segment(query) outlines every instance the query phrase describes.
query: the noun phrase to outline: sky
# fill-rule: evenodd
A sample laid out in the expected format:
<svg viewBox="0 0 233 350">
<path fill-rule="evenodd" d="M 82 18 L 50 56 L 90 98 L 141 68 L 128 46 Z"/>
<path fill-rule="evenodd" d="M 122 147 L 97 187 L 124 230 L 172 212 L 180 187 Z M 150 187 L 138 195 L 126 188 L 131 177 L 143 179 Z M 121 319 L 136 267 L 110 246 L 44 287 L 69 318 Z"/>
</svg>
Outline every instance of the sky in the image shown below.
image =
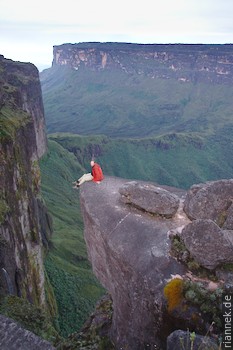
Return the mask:
<svg viewBox="0 0 233 350">
<path fill-rule="evenodd" d="M 55 0 L 0 0 L 0 52 L 4 57 L 17 61 L 34 63 L 40 71 L 51 66 L 53 58 L 53 46 L 67 43 L 90 42 L 121 42 L 159 44 L 176 43 L 187 43 L 218 44 L 233 43 L 233 0 L 133 0 Z"/>
</svg>

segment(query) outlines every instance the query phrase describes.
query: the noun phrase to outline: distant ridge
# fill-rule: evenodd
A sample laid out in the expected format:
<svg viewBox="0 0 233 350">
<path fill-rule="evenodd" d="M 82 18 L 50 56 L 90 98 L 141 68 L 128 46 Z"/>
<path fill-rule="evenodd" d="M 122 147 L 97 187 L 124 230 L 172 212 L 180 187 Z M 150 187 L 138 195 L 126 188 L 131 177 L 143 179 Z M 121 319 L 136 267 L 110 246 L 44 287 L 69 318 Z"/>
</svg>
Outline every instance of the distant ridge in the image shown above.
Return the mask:
<svg viewBox="0 0 233 350">
<path fill-rule="evenodd" d="M 232 124 L 232 117 L 233 103 L 232 97 L 233 69 L 233 44 L 224 45 L 188 44 L 141 44 L 119 43 L 79 43 L 54 46 L 53 67 L 40 74 L 48 132 L 69 132 L 86 135 L 95 134 L 102 134 L 112 137 L 147 137 L 176 132 L 200 132 L 206 134 L 215 132 L 226 125 Z"/>
</svg>

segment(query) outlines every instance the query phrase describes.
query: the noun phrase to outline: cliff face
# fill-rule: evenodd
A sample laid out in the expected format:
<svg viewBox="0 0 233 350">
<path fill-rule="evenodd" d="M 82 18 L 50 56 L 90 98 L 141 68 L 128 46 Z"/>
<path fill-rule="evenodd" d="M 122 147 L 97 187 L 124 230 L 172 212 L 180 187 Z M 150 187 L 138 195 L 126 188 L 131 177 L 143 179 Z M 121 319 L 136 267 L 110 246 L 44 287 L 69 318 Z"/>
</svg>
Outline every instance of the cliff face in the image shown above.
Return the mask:
<svg viewBox="0 0 233 350">
<path fill-rule="evenodd" d="M 0 298 L 9 293 L 24 297 L 38 305 L 43 305 L 45 301 L 42 241 L 46 242 L 46 236 L 45 227 L 49 227 L 50 221 L 46 210 L 40 198 L 40 171 L 38 161 L 41 156 L 46 152 L 47 146 L 43 105 L 38 70 L 31 64 L 25 64 L 5 59 L 1 55 L 0 60 L 0 141 Z"/>
<path fill-rule="evenodd" d="M 165 349 L 167 336 L 177 329 L 189 330 L 205 335 L 209 328 L 210 323 L 214 321 L 216 325 L 213 331 L 217 339 L 222 330 L 221 321 L 221 295 L 226 285 L 233 287 L 232 282 L 232 272 L 226 270 L 233 261 L 232 200 L 233 180 L 223 180 L 192 187 L 188 192 L 174 188 L 142 182 L 130 181 L 118 178 L 107 177 L 100 184 L 88 183 L 82 185 L 80 194 L 81 206 L 85 228 L 84 232 L 90 260 L 95 274 L 112 296 L 113 304 L 113 313 L 111 335 L 117 349 Z M 195 220 L 191 215 L 195 210 Z M 222 264 L 226 264 L 222 270 Z M 215 283 L 210 279 L 214 278 Z"/>
<path fill-rule="evenodd" d="M 232 62 L 233 64 L 233 48 L 232 44 L 226 45 L 170 44 L 138 44 L 116 43 L 80 43 L 78 44 L 65 44 L 58 46 L 54 46 L 54 51 L 53 66 L 58 65 L 65 65 L 73 68 L 77 70 L 83 67 L 87 67 L 93 70 L 98 70 L 119 69 L 128 74 L 136 73 L 140 75 L 145 75 L 154 79 L 159 78 L 167 79 L 174 78 L 182 82 L 231 83 L 233 75 Z"/>
<path fill-rule="evenodd" d="M 113 313 L 112 336 L 118 349 L 128 349 L 160 348 L 159 332 L 162 326 L 161 315 L 162 295 L 161 291 L 165 280 L 170 278 L 171 274 L 184 273 L 184 268 L 178 264 L 174 258 L 170 257 L 168 253 L 169 249 L 167 234 L 168 230 L 190 221 L 185 215 L 178 217 L 171 221 L 159 219 L 156 226 L 153 216 L 138 211 L 121 203 L 119 189 L 127 181 L 119 178 L 106 178 L 100 185 L 85 183 L 81 189 L 81 206 L 83 214 L 85 229 L 84 233 L 90 259 L 94 272 L 103 285 L 111 294 L 113 302 Z M 182 196 L 184 191 L 180 191 L 178 196 Z"/>
</svg>

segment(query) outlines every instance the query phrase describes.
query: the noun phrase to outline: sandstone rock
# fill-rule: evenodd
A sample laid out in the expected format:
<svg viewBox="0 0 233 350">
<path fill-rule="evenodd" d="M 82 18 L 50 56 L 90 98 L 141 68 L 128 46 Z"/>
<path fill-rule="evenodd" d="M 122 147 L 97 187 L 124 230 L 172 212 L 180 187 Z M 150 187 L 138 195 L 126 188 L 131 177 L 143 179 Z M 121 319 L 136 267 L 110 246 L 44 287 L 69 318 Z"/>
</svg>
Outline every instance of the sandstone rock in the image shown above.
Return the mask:
<svg viewBox="0 0 233 350">
<path fill-rule="evenodd" d="M 215 223 L 211 220 L 203 220 L 199 219 L 201 220 L 196 220 L 184 227 L 182 231 L 181 236 L 184 242 L 192 257 L 201 265 L 209 269 L 214 269 L 220 264 L 225 263 L 229 263 L 233 262 L 233 230 L 223 230 Z"/>
<path fill-rule="evenodd" d="M 119 190 L 128 180 L 106 176 L 103 182 L 98 185 L 91 183 L 85 183 L 80 189 L 80 196 L 81 208 L 84 221 L 84 235 L 87 246 L 88 254 L 94 273 L 111 295 L 113 300 L 112 339 L 116 345 L 116 349 L 128 349 L 141 350 L 147 348 L 165 349 L 166 337 L 165 332 L 161 332 L 161 327 L 167 328 L 162 317 L 162 305 L 164 301 L 163 288 L 172 275 L 178 274 L 182 275 L 187 271 L 185 267 L 170 256 L 170 241 L 167 232 L 188 223 L 186 215 L 169 219 L 149 215 L 143 211 L 136 210 L 131 206 L 126 206 L 121 200 Z M 180 198 L 184 195 L 185 191 L 180 191 Z"/>
<path fill-rule="evenodd" d="M 233 179 L 213 181 L 202 184 L 195 185 L 191 187 L 187 194 L 184 204 L 184 210 L 189 218 L 192 220 L 199 219 L 210 219 L 217 223 L 218 225 L 222 226 L 226 220 L 232 223 L 232 208 L 229 213 L 228 210 L 232 203 L 233 199 Z M 231 219 L 227 217 L 231 215 Z"/>
<path fill-rule="evenodd" d="M 53 66 L 59 65 L 71 67 L 77 69 L 85 63 L 85 67 L 97 71 L 105 69 L 121 69 L 128 74 L 138 74 L 152 77 L 156 79 L 169 79 L 174 78 L 182 82 L 193 82 L 222 83 L 222 82 L 231 84 L 233 75 L 232 68 L 232 49 L 231 45 L 224 45 L 224 51 L 221 44 L 213 46 L 194 44 L 190 45 L 184 44 L 150 44 L 114 43 L 96 43 L 87 43 L 67 44 L 57 45 L 53 47 Z M 167 103 L 167 108 L 172 107 L 174 103 Z M 133 65 L 131 57 L 133 57 L 134 63 Z M 137 64 L 138 59 L 140 64 Z"/>
<path fill-rule="evenodd" d="M 226 218 L 224 223 L 222 227 L 223 227 L 224 229 L 233 230 L 233 206 L 232 204 L 226 212 Z"/>
<path fill-rule="evenodd" d="M 134 181 L 132 181 L 127 183 L 120 187 L 119 191 L 121 195 L 121 199 L 123 203 L 132 204 L 138 208 L 150 213 L 160 215 L 169 218 L 175 215 L 178 209 L 179 205 L 179 200 L 178 196 L 160 187 L 157 187 L 151 184 L 144 184 Z"/>
<path fill-rule="evenodd" d="M 219 348 L 215 340 L 209 337 L 203 336 L 196 334 L 192 345 L 191 344 L 190 338 L 191 334 L 188 332 L 181 330 L 177 330 L 172 333 L 171 333 L 167 339 L 167 350 L 179 350 L 183 349 L 204 350 L 218 350 Z"/>
<path fill-rule="evenodd" d="M 35 335 L 35 334 L 23 328 L 16 322 L 0 314 L 0 349 L 3 350 L 55 350 L 55 348 L 48 342 Z"/>
</svg>

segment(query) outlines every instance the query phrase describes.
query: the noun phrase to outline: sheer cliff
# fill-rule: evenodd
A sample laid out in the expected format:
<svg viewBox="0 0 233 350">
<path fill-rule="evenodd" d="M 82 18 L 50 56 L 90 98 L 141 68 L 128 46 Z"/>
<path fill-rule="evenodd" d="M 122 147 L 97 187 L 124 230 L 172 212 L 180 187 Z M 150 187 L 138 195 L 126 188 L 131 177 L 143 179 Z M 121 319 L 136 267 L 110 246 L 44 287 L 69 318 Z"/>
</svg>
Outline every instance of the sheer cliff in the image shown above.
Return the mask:
<svg viewBox="0 0 233 350">
<path fill-rule="evenodd" d="M 148 76 L 154 79 L 162 78 L 163 79 L 169 79 L 174 78 L 182 82 L 200 82 L 229 83 L 232 81 L 233 73 L 232 65 L 233 61 L 233 48 L 231 44 L 227 45 L 212 45 L 190 44 L 141 44 L 119 43 L 79 43 L 77 44 L 65 44 L 54 47 L 54 51 L 53 66 L 60 65 L 72 67 L 77 70 L 85 66 L 93 70 L 105 70 L 118 69 L 123 71 L 128 74 L 136 74 Z"/>
<path fill-rule="evenodd" d="M 84 232 L 89 256 L 95 274 L 111 295 L 113 303 L 113 313 L 110 335 L 117 349 L 132 349 L 136 350 L 151 349 L 176 349 L 172 340 L 166 348 L 166 339 L 174 330 L 183 329 L 206 335 L 212 322 L 211 341 L 220 337 L 222 331 L 221 300 L 223 293 L 227 293 L 227 288 L 233 290 L 232 277 L 233 247 L 232 211 L 233 180 L 220 180 L 192 186 L 188 191 L 166 186 L 138 181 L 129 181 L 121 178 L 107 177 L 99 184 L 90 183 L 82 185 L 80 195 L 82 212 L 85 226 Z"/>
<path fill-rule="evenodd" d="M 45 279 L 43 264 L 43 242 L 46 246 L 47 236 L 51 228 L 51 222 L 40 196 L 40 171 L 38 161 L 41 156 L 46 152 L 47 146 L 43 105 L 38 70 L 31 64 L 26 64 L 12 61 L 0 56 L 0 299 L 9 294 L 23 297 L 35 304 L 41 306 L 45 305 L 45 291 L 44 287 Z"/>
</svg>

